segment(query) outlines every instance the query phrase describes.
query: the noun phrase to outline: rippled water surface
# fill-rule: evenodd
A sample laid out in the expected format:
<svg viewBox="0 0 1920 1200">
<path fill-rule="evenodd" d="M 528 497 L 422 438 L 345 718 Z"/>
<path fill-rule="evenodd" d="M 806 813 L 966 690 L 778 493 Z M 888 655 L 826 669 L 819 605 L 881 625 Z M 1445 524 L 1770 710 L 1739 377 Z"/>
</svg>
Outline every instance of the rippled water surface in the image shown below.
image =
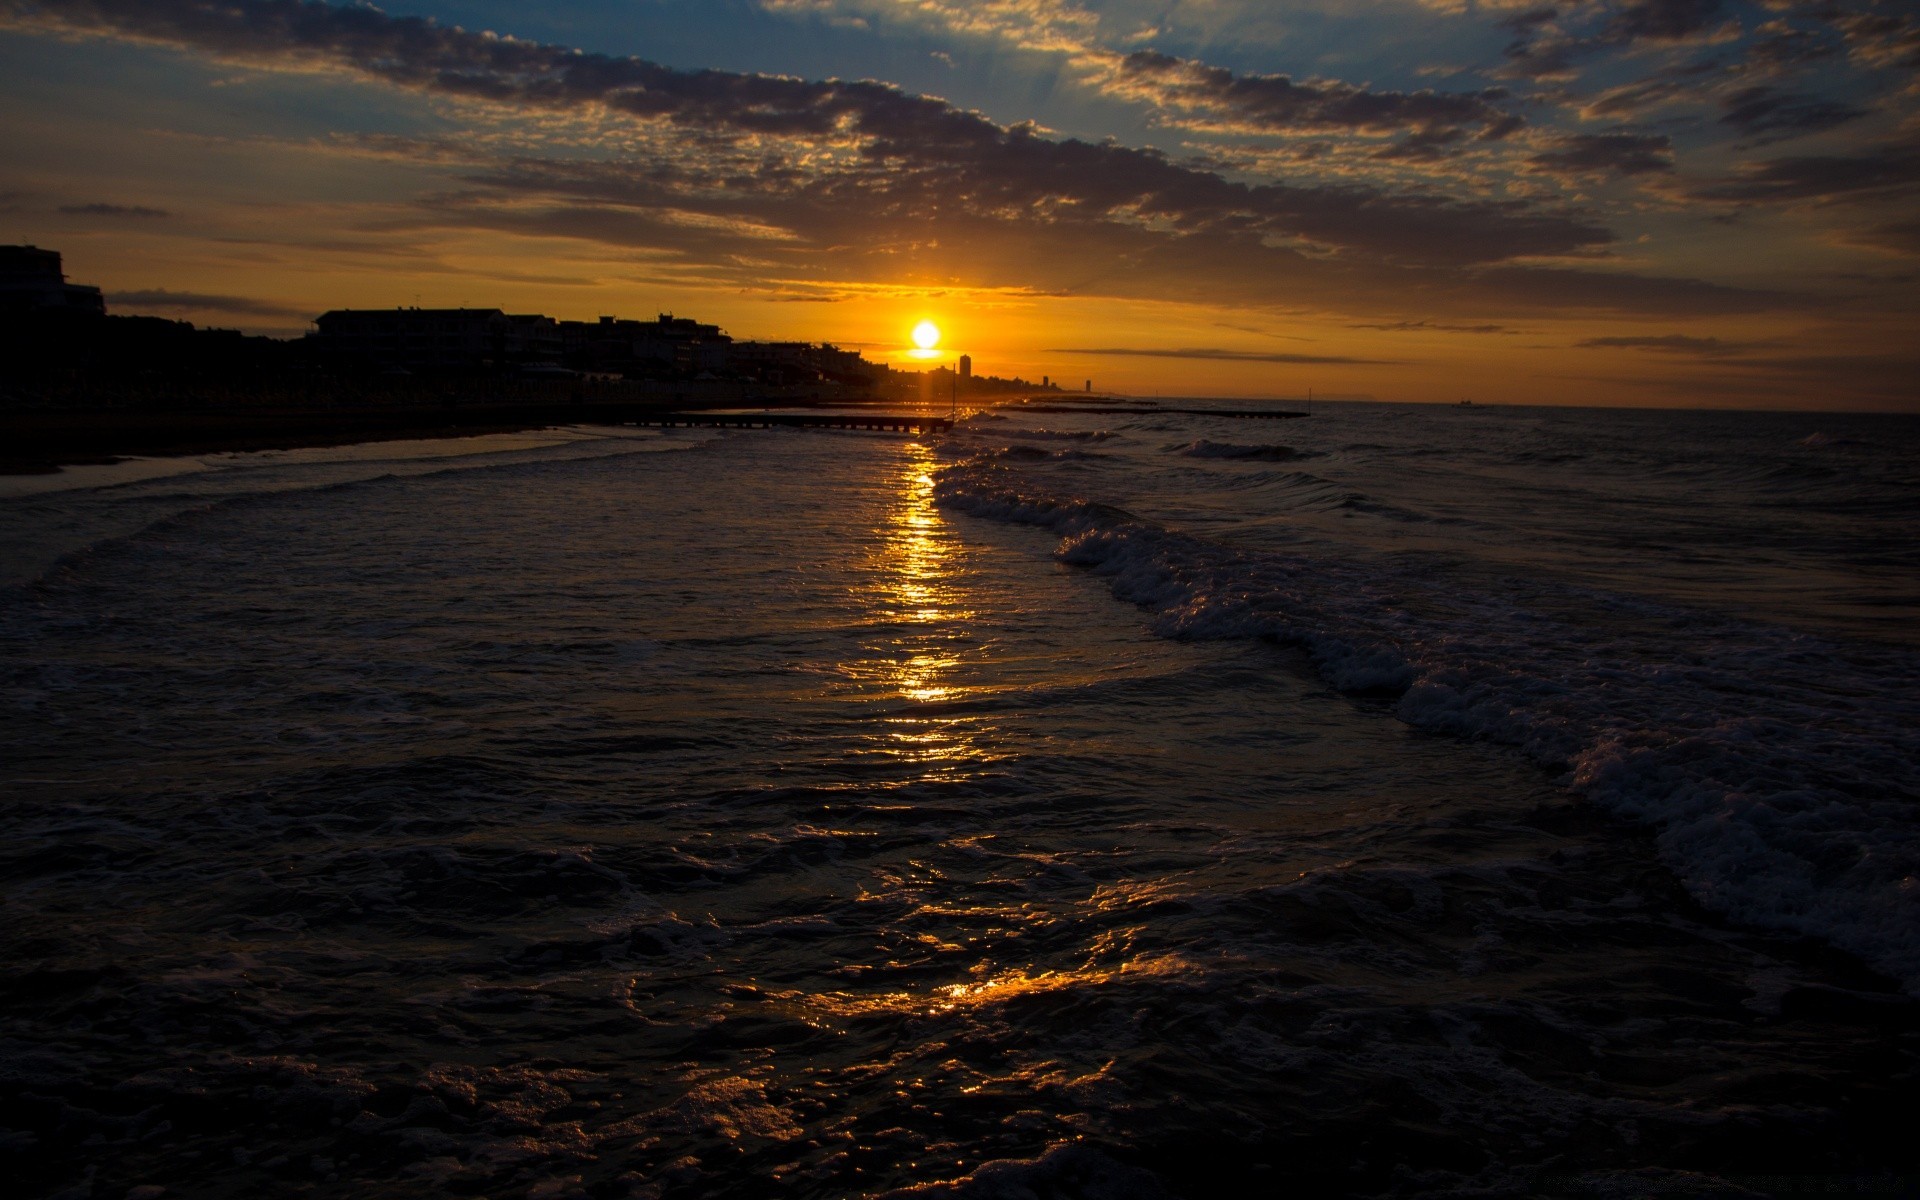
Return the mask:
<svg viewBox="0 0 1920 1200">
<path fill-rule="evenodd" d="M 586 430 L 451 446 L 240 456 L 0 499 L 3 786 L 0 1146 L 29 1195 L 336 1196 L 1072 1196 L 1683 1194 L 1725 1182 L 1908 1186 L 1916 960 L 1914 426 L 1909 422 L 1353 408 L 1280 424 L 1158 414 L 990 413 L 938 444 L 798 431 L 723 436 Z"/>
</svg>

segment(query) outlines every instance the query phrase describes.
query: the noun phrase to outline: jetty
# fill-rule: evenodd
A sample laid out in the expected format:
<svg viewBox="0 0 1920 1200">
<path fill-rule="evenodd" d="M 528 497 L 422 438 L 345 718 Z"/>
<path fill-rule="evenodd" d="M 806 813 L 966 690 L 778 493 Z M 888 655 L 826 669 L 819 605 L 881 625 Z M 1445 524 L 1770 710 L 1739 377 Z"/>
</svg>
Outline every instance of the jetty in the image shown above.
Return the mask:
<svg viewBox="0 0 1920 1200">
<path fill-rule="evenodd" d="M 779 428 L 815 428 L 878 431 L 923 434 L 948 431 L 953 425 L 952 417 L 934 415 L 866 412 L 846 413 L 800 412 L 755 412 L 694 410 L 650 414 L 630 418 L 622 423 L 638 426 L 676 427 L 716 427 L 750 429 Z"/>
<path fill-rule="evenodd" d="M 1162 414 L 1193 415 L 1245 419 L 1270 420 L 1300 419 L 1311 415 L 1305 412 L 1284 410 L 1249 410 L 1137 405 L 1123 406 L 1119 405 L 1107 406 L 1029 403 L 1018 406 L 1018 411 L 1030 412 L 1143 415 Z"/>
</svg>

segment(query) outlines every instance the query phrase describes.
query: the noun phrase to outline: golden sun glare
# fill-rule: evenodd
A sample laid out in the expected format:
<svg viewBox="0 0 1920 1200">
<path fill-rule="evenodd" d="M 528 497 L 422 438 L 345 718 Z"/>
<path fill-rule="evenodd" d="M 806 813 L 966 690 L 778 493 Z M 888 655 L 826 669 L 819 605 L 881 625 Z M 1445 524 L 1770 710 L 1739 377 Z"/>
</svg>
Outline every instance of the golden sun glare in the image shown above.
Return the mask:
<svg viewBox="0 0 1920 1200">
<path fill-rule="evenodd" d="M 937 326 L 929 320 L 923 320 L 912 330 L 911 337 L 915 345 L 922 350 L 930 350 L 937 346 L 941 338 L 941 332 Z"/>
</svg>

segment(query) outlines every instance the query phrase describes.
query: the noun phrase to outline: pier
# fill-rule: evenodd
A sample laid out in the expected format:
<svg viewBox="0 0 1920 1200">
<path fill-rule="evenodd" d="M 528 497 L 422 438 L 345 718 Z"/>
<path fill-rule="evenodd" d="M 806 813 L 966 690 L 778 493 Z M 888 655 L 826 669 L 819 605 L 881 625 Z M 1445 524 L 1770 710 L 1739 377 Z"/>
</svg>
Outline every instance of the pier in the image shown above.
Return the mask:
<svg viewBox="0 0 1920 1200">
<path fill-rule="evenodd" d="M 873 413 L 760 412 L 683 411 L 645 415 L 628 420 L 627 424 L 640 426 L 683 427 L 717 427 L 751 429 L 784 427 L 789 428 L 819 428 L 894 432 L 922 434 L 948 431 L 954 423 L 950 417 L 929 415 Z"/>
<path fill-rule="evenodd" d="M 1272 420 L 1297 419 L 1308 417 L 1310 413 L 1287 410 L 1245 410 L 1135 405 L 1125 406 L 1102 406 L 1051 404 L 1022 404 L 1017 411 L 1032 412 L 1142 415 L 1157 414 L 1197 415 L 1230 418 Z"/>
</svg>

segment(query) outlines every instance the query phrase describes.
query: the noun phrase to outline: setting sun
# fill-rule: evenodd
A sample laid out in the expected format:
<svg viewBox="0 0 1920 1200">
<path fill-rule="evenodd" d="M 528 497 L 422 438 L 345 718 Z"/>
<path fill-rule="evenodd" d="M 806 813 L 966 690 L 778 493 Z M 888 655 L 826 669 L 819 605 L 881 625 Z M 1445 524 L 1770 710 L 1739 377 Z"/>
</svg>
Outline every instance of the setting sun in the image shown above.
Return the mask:
<svg viewBox="0 0 1920 1200">
<path fill-rule="evenodd" d="M 912 330 L 911 337 L 916 347 L 922 350 L 930 350 L 937 346 L 941 339 L 941 330 L 931 321 L 923 320 Z"/>
</svg>

